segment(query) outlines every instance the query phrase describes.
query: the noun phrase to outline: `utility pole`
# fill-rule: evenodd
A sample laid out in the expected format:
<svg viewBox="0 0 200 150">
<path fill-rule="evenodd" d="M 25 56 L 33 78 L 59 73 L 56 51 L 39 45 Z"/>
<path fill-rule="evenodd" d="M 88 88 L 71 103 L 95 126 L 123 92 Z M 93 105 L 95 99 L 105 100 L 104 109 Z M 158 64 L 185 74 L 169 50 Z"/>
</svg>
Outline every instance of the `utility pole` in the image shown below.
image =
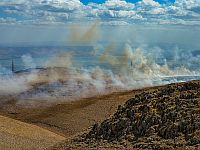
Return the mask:
<svg viewBox="0 0 200 150">
<path fill-rule="evenodd" d="M 14 73 L 14 60 L 12 58 L 12 73 Z"/>
</svg>

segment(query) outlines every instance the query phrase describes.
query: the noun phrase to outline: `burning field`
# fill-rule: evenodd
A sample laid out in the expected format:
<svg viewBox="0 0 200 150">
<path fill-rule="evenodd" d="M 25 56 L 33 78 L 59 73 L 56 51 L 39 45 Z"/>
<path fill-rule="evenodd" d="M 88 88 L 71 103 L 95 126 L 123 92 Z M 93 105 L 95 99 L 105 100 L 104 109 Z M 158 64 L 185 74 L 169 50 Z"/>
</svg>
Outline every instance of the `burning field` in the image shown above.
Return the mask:
<svg viewBox="0 0 200 150">
<path fill-rule="evenodd" d="M 57 47 L 38 47 L 20 47 L 8 48 L 6 49 L 8 57 L 15 55 L 18 57 L 12 61 L 12 71 L 9 71 L 8 66 L 8 62 L 0 67 L 0 95 L 4 96 L 8 95 L 16 98 L 18 104 L 29 104 L 33 106 L 34 104 L 39 102 L 46 103 L 46 105 L 53 103 L 58 103 L 61 101 L 72 101 L 82 98 L 86 98 L 100 95 L 104 95 L 113 92 L 117 92 L 140 88 L 166 84 L 200 79 L 199 60 L 199 51 L 191 49 L 187 50 L 176 46 L 172 47 L 168 44 L 162 46 L 168 48 L 162 48 L 156 45 L 152 46 L 149 46 L 144 43 L 137 44 L 133 41 L 128 40 L 117 43 L 114 37 L 118 35 L 118 31 L 132 31 L 133 27 L 125 27 L 127 28 L 117 27 L 115 30 L 108 27 L 101 26 L 98 21 L 93 23 L 87 24 L 83 27 L 77 24 L 73 26 L 68 26 L 68 35 L 67 40 L 72 47 L 65 47 L 61 48 Z M 111 42 L 105 34 L 108 33 L 113 35 Z M 175 27 L 171 27 L 170 32 L 178 29 Z M 148 31 L 149 29 L 144 26 L 142 31 Z M 124 33 L 125 38 L 129 36 Z M 162 31 L 164 28 L 158 28 Z M 1 103 L 5 101 L 2 99 Z M 108 29 L 111 30 L 107 33 Z"/>
<path fill-rule="evenodd" d="M 22 56 L 22 58 L 29 69 L 25 69 L 6 74 L 0 75 L 0 95 L 5 96 L 7 95 L 14 96 L 17 100 L 19 104 L 28 103 L 36 103 L 42 101 L 48 105 L 51 103 L 58 103 L 62 98 L 62 101 L 70 101 L 99 95 L 103 95 L 114 92 L 126 91 L 128 90 L 172 83 L 192 80 L 196 80 L 200 78 L 198 66 L 195 70 L 187 65 L 170 64 L 170 62 L 166 62 L 161 64 L 149 54 L 145 54 L 140 48 L 136 49 L 132 49 L 129 44 L 124 46 L 121 56 L 112 55 L 110 52 L 110 48 L 105 48 L 104 52 L 101 55 L 90 57 L 97 60 L 97 64 L 90 66 L 91 62 L 89 61 L 88 66 L 81 66 L 72 55 L 71 53 L 67 52 L 63 53 L 59 53 L 52 57 L 50 57 L 48 61 L 44 63 L 42 67 L 37 67 L 32 56 Z M 107 64 L 102 65 L 101 61 L 105 62 Z"/>
</svg>

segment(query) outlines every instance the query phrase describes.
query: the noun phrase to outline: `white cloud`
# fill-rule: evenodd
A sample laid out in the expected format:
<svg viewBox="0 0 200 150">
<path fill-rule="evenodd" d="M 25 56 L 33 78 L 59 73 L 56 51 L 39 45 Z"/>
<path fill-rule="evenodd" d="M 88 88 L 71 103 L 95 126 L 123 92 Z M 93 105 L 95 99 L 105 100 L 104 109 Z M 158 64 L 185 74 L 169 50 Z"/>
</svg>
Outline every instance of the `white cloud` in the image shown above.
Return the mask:
<svg viewBox="0 0 200 150">
<path fill-rule="evenodd" d="M 9 24 L 7 23 L 12 24 L 17 23 L 15 18 L 12 18 L 9 17 L 5 18 L 0 18 L 0 23 L 3 24 Z"/>
<path fill-rule="evenodd" d="M 155 0 L 143 0 L 137 3 L 143 6 L 147 6 L 158 7 L 161 5 L 159 3 L 154 1 Z"/>
<path fill-rule="evenodd" d="M 121 0 L 107 0 L 104 5 L 107 9 L 120 10 L 130 10 L 134 8 L 134 4 L 126 2 L 127 1 Z"/>
<path fill-rule="evenodd" d="M 123 0 L 107 0 L 105 3 L 101 4 L 90 3 L 87 7 L 88 10 L 87 15 L 90 16 L 94 16 L 102 18 L 120 18 L 131 18 L 135 15 L 136 15 L 135 11 L 133 10 L 135 5 L 131 3 L 129 3 Z"/>
<path fill-rule="evenodd" d="M 15 5 L 24 4 L 28 2 L 29 1 L 23 0 L 16 0 L 18 1 L 14 0 L 1 0 L 0 3 L 0 5 Z"/>
<path fill-rule="evenodd" d="M 100 24 L 105 25 L 111 25 L 120 26 L 129 25 L 129 23 L 125 21 L 114 21 L 104 22 L 104 21 Z"/>
<path fill-rule="evenodd" d="M 14 5 L 25 4 L 38 5 L 45 4 L 54 5 L 58 5 L 65 4 L 72 7 L 78 7 L 82 5 L 82 3 L 78 0 L 1 0 L 0 3 L 0 5 Z"/>
<path fill-rule="evenodd" d="M 161 14 L 165 14 L 166 12 L 167 11 L 163 8 L 155 8 L 153 9 L 152 9 L 150 13 L 156 15 Z"/>
<path fill-rule="evenodd" d="M 135 23 L 135 21 L 143 23 L 165 23 L 165 22 L 174 24 L 175 22 L 182 23 L 186 23 L 190 24 L 194 22 L 197 23 L 200 19 L 200 0 L 178 0 L 173 4 L 160 4 L 153 0 L 142 0 L 134 4 L 127 2 L 124 0 L 107 0 L 104 4 L 89 3 L 88 5 L 84 5 L 80 0 L 1 0 L 0 3 L 0 23 L 8 23 L 12 22 L 21 23 L 35 23 L 33 24 L 42 23 L 66 23 L 70 21 L 78 18 L 93 19 L 100 19 L 104 22 L 108 22 L 114 19 L 118 22 L 118 20 L 130 23 Z"/>
<path fill-rule="evenodd" d="M 182 8 L 186 9 L 190 9 L 194 7 L 200 6 L 200 0 L 176 0 L 175 5 Z"/>
<path fill-rule="evenodd" d="M 59 8 L 64 8 L 69 10 L 73 10 L 77 9 L 83 5 L 79 0 L 36 0 L 41 2 L 40 3 L 40 4 L 45 5 L 53 6 Z"/>
</svg>

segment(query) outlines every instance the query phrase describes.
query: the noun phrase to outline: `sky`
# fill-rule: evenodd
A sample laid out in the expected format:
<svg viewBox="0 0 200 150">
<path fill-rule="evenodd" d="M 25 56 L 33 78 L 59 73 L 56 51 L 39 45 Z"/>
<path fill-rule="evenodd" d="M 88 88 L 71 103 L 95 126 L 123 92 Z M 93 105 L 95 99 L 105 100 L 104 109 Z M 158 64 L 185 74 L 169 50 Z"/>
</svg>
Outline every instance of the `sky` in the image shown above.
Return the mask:
<svg viewBox="0 0 200 150">
<path fill-rule="evenodd" d="M 86 0 L 0 0 L 0 24 L 30 24 L 34 25 L 43 24 L 65 24 L 83 21 L 90 21 L 99 20 L 102 24 L 111 25 L 117 25 L 140 24 L 172 24 L 195 25 L 200 25 L 200 0 L 154 0 L 94 0 L 90 1 Z"/>
<path fill-rule="evenodd" d="M 103 26 L 116 26 L 120 35 L 116 35 L 116 37 L 121 37 L 121 30 L 125 33 L 123 37 L 132 37 L 132 35 L 137 35 L 137 39 L 133 40 L 141 42 L 145 40 L 146 32 L 148 27 L 148 32 L 155 37 L 159 35 L 155 40 L 155 41 L 159 40 L 161 36 L 165 37 L 167 35 L 165 42 L 171 42 L 171 36 L 176 37 L 176 41 L 181 38 L 181 43 L 186 43 L 187 40 L 190 43 L 199 43 L 198 41 L 200 33 L 200 0 L 154 0 L 94 0 L 90 1 L 86 0 L 0 0 L 0 44 L 10 44 L 23 42 L 32 43 L 42 43 L 54 41 L 67 41 L 67 27 L 77 24 L 82 27 L 84 23 L 89 24 L 96 22 Z M 158 25 L 161 26 L 157 34 L 158 26 L 151 34 L 152 28 Z M 129 30 L 123 30 L 128 26 L 135 26 Z M 146 26 L 142 31 L 138 31 L 142 26 Z M 178 27 L 171 28 L 171 26 L 180 26 Z M 147 37 L 152 40 L 153 40 L 153 37 Z M 185 33 L 187 29 L 190 32 Z M 181 30 L 183 26 L 185 29 Z M 105 35 L 107 38 L 109 35 Z"/>
<path fill-rule="evenodd" d="M 98 3 L 103 3 L 107 0 L 81 0 L 82 3 L 87 4 L 91 2 Z M 176 0 L 155 0 L 158 2 L 162 4 L 162 3 L 173 2 Z M 141 0 L 125 0 L 128 2 L 135 3 Z"/>
</svg>

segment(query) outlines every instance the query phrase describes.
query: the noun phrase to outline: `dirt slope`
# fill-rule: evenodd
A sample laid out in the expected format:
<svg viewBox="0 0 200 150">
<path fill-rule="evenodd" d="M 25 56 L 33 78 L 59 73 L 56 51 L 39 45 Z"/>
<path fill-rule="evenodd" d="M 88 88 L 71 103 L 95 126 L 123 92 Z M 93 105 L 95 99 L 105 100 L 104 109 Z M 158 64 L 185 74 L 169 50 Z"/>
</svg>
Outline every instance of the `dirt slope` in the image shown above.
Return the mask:
<svg viewBox="0 0 200 150">
<path fill-rule="evenodd" d="M 42 128 L 35 125 L 33 125 L 21 122 L 7 117 L 1 116 L 0 117 L 0 149 L 3 150 L 41 150 L 53 145 L 65 139 L 65 138 L 61 136 Z"/>
<path fill-rule="evenodd" d="M 118 105 L 122 104 L 128 99 L 132 97 L 138 91 L 130 91 L 128 92 L 118 92 L 107 95 L 102 96 L 98 96 L 90 98 L 82 99 L 78 101 L 67 102 L 54 105 L 47 107 L 38 107 L 34 108 L 17 106 L 14 101 L 3 105 L 0 108 L 0 114 L 25 122 L 37 125 L 59 134 L 63 136 L 68 137 L 72 136 L 87 129 L 91 126 L 97 122 L 100 122 L 109 117 L 116 110 Z"/>
</svg>

